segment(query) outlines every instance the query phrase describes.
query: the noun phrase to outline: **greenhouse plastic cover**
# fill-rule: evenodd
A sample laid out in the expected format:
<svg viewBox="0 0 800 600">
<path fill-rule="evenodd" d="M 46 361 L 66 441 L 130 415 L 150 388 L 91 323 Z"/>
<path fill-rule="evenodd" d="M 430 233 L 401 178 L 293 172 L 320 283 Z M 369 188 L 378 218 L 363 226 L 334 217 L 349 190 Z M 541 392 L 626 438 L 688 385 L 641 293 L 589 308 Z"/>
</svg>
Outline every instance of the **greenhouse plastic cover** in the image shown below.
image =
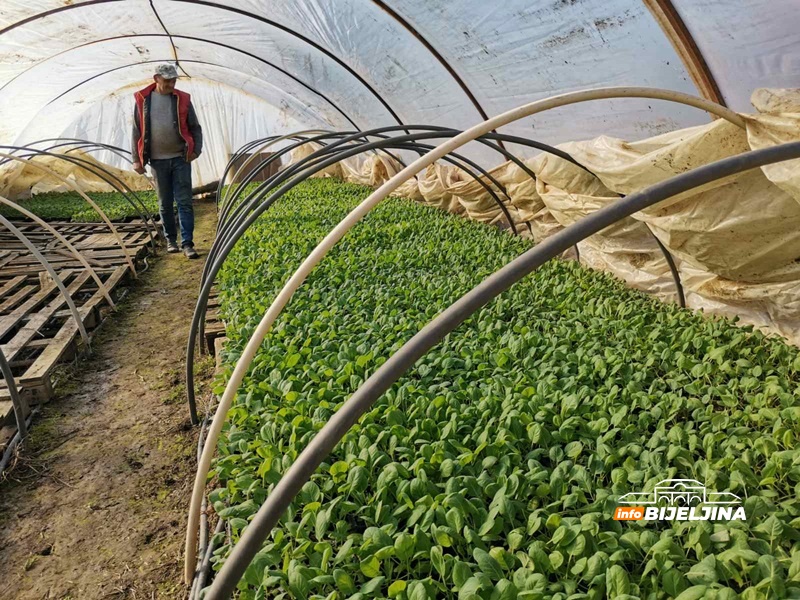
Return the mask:
<svg viewBox="0 0 800 600">
<path fill-rule="evenodd" d="M 420 123 L 465 128 L 483 119 L 535 99 L 575 89 L 617 85 L 653 86 L 695 94 L 699 92 L 665 33 L 642 0 L 301 0 L 2 0 L 0 10 L 0 140 L 10 145 L 67 135 L 128 147 L 132 92 L 150 82 L 156 64 L 177 59 L 185 78 L 179 86 L 192 94 L 209 140 L 206 154 L 195 166 L 195 180 L 201 184 L 214 180 L 232 150 L 257 137 L 311 127 L 346 129 Z M 672 4 L 696 42 L 729 108 L 749 112 L 749 97 L 754 88 L 795 86 L 800 62 L 800 17 L 792 0 L 673 0 Z M 655 101 L 625 99 L 593 102 L 557 110 L 515 123 L 502 130 L 552 143 L 605 135 L 634 140 L 706 122 L 709 117 L 695 108 Z M 487 163 L 500 161 L 497 155 L 473 149 Z"/>
<path fill-rule="evenodd" d="M 196 185 L 216 181 L 234 151 L 253 139 L 307 129 L 351 130 L 403 124 L 429 124 L 462 129 L 527 102 L 569 91 L 607 86 L 649 86 L 709 97 L 655 16 L 653 6 L 668 7 L 682 21 L 718 92 L 715 99 L 748 116 L 746 131 L 689 106 L 655 100 L 619 99 L 587 102 L 545 112 L 505 126 L 500 130 L 562 147 L 593 172 L 589 174 L 566 161 L 516 145 L 511 148 L 538 176 L 534 182 L 522 169 L 482 146 L 471 144 L 462 153 L 484 165 L 506 187 L 510 215 L 519 232 L 538 241 L 622 196 L 693 167 L 744 151 L 800 139 L 800 96 L 795 89 L 800 71 L 800 13 L 792 0 L 352 0 L 1 0 L 0 9 L 0 141 L 15 146 L 58 136 L 81 138 L 129 148 L 134 92 L 150 83 L 156 65 L 177 60 L 182 76 L 178 86 L 191 94 L 204 129 L 206 150 L 193 167 Z M 676 300 L 676 290 L 656 236 L 674 256 L 690 307 L 736 316 L 800 342 L 800 175 L 796 160 L 771 166 L 696 190 L 625 220 L 579 244 L 581 261 L 667 300 Z M 401 195 L 487 223 L 504 224 L 506 217 L 479 182 L 453 166 L 437 162 L 398 190 Z M 368 185 L 377 186 L 402 168 L 390 155 L 376 153 L 329 167 L 327 174 Z M 58 187 L 14 166 L 0 182 L 7 192 Z M 94 152 L 96 158 L 127 171 L 131 165 L 111 152 Z M 292 153 L 295 160 L 314 150 L 309 144 Z M 83 179 L 82 184 L 100 189 L 103 185 Z"/>
</svg>

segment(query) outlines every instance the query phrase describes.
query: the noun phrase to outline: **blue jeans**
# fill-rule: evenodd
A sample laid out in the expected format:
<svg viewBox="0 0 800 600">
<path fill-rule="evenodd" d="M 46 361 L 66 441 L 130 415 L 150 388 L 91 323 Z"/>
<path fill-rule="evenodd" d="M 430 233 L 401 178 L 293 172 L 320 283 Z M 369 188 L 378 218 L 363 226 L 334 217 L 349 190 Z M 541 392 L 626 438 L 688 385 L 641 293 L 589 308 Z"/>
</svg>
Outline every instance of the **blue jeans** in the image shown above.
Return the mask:
<svg viewBox="0 0 800 600">
<path fill-rule="evenodd" d="M 169 242 L 176 243 L 177 239 L 174 205 L 177 204 L 177 209 L 181 234 L 181 247 L 193 246 L 193 240 L 194 218 L 192 200 L 192 177 L 191 166 L 182 156 L 170 159 L 154 159 L 150 161 L 156 184 L 161 220 L 165 236 Z"/>
</svg>

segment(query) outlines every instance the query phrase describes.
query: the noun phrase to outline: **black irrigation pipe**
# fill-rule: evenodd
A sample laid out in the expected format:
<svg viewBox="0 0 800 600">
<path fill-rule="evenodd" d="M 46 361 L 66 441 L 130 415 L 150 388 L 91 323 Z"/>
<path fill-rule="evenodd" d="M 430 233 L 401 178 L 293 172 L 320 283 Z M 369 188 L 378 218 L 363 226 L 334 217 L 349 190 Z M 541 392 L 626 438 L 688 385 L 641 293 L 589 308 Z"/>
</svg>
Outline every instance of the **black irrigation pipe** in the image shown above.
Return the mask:
<svg viewBox="0 0 800 600">
<path fill-rule="evenodd" d="M 120 193 L 143 220 L 147 229 L 151 247 L 155 249 L 155 242 L 152 231 L 156 231 L 158 236 L 158 228 L 153 217 L 137 194 L 123 181 L 100 165 L 93 163 L 82 158 L 63 154 L 53 153 L 26 147 L 0 145 L 0 149 L 7 149 L 16 152 L 23 152 L 30 153 L 30 155 L 22 154 L 20 158 L 28 159 L 32 156 L 46 156 L 66 161 L 84 169 L 100 178 Z M 132 199 L 135 198 L 139 205 Z"/>
<path fill-rule="evenodd" d="M 648 231 L 653 238 L 660 249 L 669 267 L 678 296 L 679 305 L 682 309 L 686 307 L 686 302 L 684 290 L 680 277 L 680 275 L 672 255 L 666 247 L 647 224 L 643 222 Z"/>
<path fill-rule="evenodd" d="M 186 359 L 187 396 L 190 412 L 191 422 L 196 425 L 199 421 L 197 414 L 194 387 L 193 366 L 195 345 L 203 326 L 202 320 L 213 283 L 222 265 L 233 246 L 254 221 L 287 191 L 303 180 L 330 165 L 365 151 L 378 148 L 388 141 L 383 140 L 349 148 L 307 169 L 285 184 L 252 212 L 240 214 L 224 231 L 220 231 L 209 252 L 203 271 L 201 288 L 190 328 Z M 384 127 L 347 136 L 311 154 L 298 163 L 278 173 L 262 185 L 268 188 L 259 194 L 261 187 L 253 192 L 236 208 L 247 209 L 262 201 L 266 193 L 299 171 L 304 165 L 327 155 L 335 148 L 368 135 L 374 136 L 389 131 L 412 129 L 423 130 L 421 134 L 411 134 L 390 138 L 393 143 L 416 142 L 421 139 L 437 139 L 458 135 L 459 131 L 443 127 L 407 125 L 403 127 Z M 513 141 L 563 157 L 590 173 L 590 171 L 581 165 L 565 152 L 535 141 L 514 137 Z M 296 145 L 331 136 L 322 133 Z M 493 139 L 502 139 L 506 137 L 501 134 L 486 134 Z M 277 159 L 280 153 L 275 153 L 264 162 Z M 251 172 L 251 177 L 256 177 L 257 169 Z M 282 150 L 289 151 L 291 147 Z"/>
<path fill-rule="evenodd" d="M 800 141 L 747 152 L 699 167 L 656 184 L 643 191 L 632 194 L 586 217 L 527 251 L 497 271 L 438 315 L 376 370 L 330 419 L 305 448 L 276 485 L 247 527 L 217 576 L 205 598 L 209 600 L 226 600 L 230 598 L 243 574 L 269 534 L 303 486 L 346 433 L 371 406 L 382 395 L 423 356 L 474 313 L 522 279 L 578 242 L 635 213 L 679 194 L 714 181 L 769 164 L 800 158 Z"/>
</svg>

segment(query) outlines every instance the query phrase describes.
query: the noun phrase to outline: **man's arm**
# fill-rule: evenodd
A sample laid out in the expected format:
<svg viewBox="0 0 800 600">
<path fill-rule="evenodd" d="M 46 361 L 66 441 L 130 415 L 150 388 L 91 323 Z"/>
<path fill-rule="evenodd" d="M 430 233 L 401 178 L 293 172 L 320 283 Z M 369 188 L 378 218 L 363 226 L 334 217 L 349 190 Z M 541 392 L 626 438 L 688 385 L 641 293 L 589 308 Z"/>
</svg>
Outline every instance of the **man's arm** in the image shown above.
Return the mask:
<svg viewBox="0 0 800 600">
<path fill-rule="evenodd" d="M 203 132 L 192 103 L 190 101 L 188 111 L 187 120 L 189 129 L 194 141 L 194 153 L 197 157 L 202 153 L 203 141 Z"/>
<path fill-rule="evenodd" d="M 133 170 L 140 174 L 146 173 L 142 164 L 141 166 L 138 149 L 138 144 L 141 134 L 141 130 L 139 120 L 139 112 L 135 106 L 134 110 L 132 132 L 131 148 L 133 165 Z"/>
</svg>

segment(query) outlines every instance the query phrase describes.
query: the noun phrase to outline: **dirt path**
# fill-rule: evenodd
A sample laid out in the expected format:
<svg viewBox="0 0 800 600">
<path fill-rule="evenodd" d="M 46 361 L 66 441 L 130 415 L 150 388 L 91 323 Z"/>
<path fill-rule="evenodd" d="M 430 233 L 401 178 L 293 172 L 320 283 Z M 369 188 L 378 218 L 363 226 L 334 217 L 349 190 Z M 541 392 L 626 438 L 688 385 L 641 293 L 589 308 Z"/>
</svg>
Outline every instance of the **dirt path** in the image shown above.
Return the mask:
<svg viewBox="0 0 800 600">
<path fill-rule="evenodd" d="M 183 369 L 184 348 L 203 261 L 189 261 L 182 255 L 163 255 L 144 273 L 118 311 L 107 319 L 94 341 L 94 356 L 81 360 L 59 391 L 58 396 L 34 420 L 30 439 L 9 479 L 0 485 L 0 599 L 48 599 L 181 598 L 186 594 L 180 582 L 185 515 L 194 472 L 197 430 L 190 427 L 184 398 Z M 198 248 L 202 255 L 212 239 L 213 204 L 203 203 L 196 206 Z M 201 380 L 206 380 L 212 366 L 205 360 Z"/>
</svg>

